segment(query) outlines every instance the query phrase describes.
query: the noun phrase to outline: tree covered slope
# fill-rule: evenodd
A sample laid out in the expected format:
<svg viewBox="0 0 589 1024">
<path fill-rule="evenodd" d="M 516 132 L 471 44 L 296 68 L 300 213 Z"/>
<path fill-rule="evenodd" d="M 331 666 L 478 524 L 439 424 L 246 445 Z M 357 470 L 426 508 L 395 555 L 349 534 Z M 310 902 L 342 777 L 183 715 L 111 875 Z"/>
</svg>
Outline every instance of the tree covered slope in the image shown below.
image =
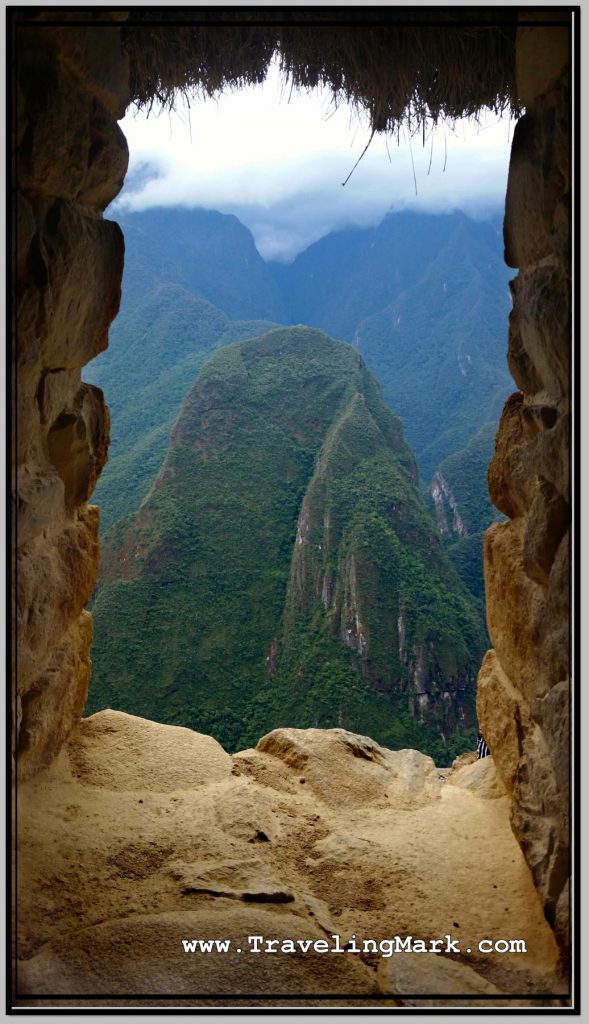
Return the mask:
<svg viewBox="0 0 589 1024">
<path fill-rule="evenodd" d="M 268 317 L 283 317 L 284 313 L 276 286 L 256 249 L 251 233 L 236 219 L 211 211 L 152 210 L 119 218 L 125 234 L 126 251 L 121 310 L 110 331 L 109 348 L 86 367 L 85 378 L 104 390 L 111 412 L 111 443 L 109 457 L 93 499 L 100 505 L 102 531 L 136 508 L 148 491 L 163 461 L 172 427 L 183 400 L 206 359 L 216 348 L 256 334 L 273 326 Z"/>
<path fill-rule="evenodd" d="M 417 489 L 415 463 L 398 420 L 383 402 L 381 391 L 356 350 L 313 329 L 282 328 L 216 351 L 185 400 L 155 485 L 139 510 L 113 526 L 106 539 L 102 577 L 95 602 L 94 670 L 88 711 L 111 707 L 213 733 L 230 749 L 246 746 L 274 726 L 344 726 L 395 746 L 416 746 L 436 752 L 456 730 L 474 727 L 474 681 L 484 644 L 480 608 L 460 582 Z"/>
<path fill-rule="evenodd" d="M 474 221 L 462 213 L 440 215 L 404 212 L 389 215 L 375 229 L 356 229 L 332 233 L 305 250 L 288 266 L 273 265 L 274 273 L 289 301 L 289 319 L 318 326 L 331 335 L 355 344 L 382 386 L 384 399 L 402 420 L 406 435 L 415 453 L 423 485 L 427 485 L 443 458 L 463 449 L 484 424 L 497 422 L 502 405 L 513 386 L 506 364 L 507 320 L 510 304 L 508 281 L 512 273 L 504 264 L 500 220 Z"/>
</svg>

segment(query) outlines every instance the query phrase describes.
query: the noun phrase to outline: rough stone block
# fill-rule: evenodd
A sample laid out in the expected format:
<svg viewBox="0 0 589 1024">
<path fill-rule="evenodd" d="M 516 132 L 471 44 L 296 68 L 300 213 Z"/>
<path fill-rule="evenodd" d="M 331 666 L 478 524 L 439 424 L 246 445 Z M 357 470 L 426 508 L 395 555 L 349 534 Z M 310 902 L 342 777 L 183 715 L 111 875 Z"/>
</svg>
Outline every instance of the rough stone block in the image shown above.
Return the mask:
<svg viewBox="0 0 589 1024">
<path fill-rule="evenodd" d="M 551 483 L 545 480 L 540 480 L 528 517 L 524 540 L 523 557 L 524 570 L 529 577 L 544 587 L 548 586 L 551 568 L 559 545 L 568 528 L 570 520 L 570 510 L 568 505 Z"/>
<path fill-rule="evenodd" d="M 37 257 L 42 306 L 37 328 L 41 338 L 40 348 L 43 365 L 48 368 L 75 369 L 84 365 L 107 346 L 109 325 L 119 309 L 124 246 L 121 230 L 115 223 L 88 216 L 71 204 L 58 199 L 48 205 L 38 241 Z"/>
<path fill-rule="evenodd" d="M 64 486 L 57 473 L 51 468 L 44 470 L 24 466 L 18 473 L 16 508 L 17 519 L 16 526 L 16 540 L 19 547 L 27 545 L 44 530 L 59 520 L 64 508 Z"/>
<path fill-rule="evenodd" d="M 424 1007 L 454 1006 L 465 1007 L 509 1005 L 509 1000 L 496 1000 L 501 992 L 469 966 L 434 953 L 413 954 L 409 953 L 395 953 L 395 955 L 382 961 L 378 972 L 379 986 L 383 992 L 397 996 L 403 1006 Z M 445 995 L 452 996 L 461 995 L 462 999 L 439 999 Z M 484 1002 L 490 995 L 492 1002 Z"/>
<path fill-rule="evenodd" d="M 36 397 L 39 407 L 41 425 L 45 426 L 54 422 L 60 413 L 73 404 L 80 385 L 80 370 L 76 369 L 67 371 L 59 369 L 43 371 L 36 389 Z"/>
<path fill-rule="evenodd" d="M 33 684 L 44 672 L 53 652 L 61 643 L 62 638 L 89 600 L 95 585 L 98 561 L 98 509 L 92 506 L 82 506 L 68 522 L 65 518 L 52 523 L 48 538 L 42 534 L 20 549 L 17 558 L 16 616 L 19 657 L 18 668 L 18 692 L 25 695 Z"/>
<path fill-rule="evenodd" d="M 508 265 L 521 268 L 526 268 L 557 252 L 565 255 L 568 244 L 568 220 L 564 215 L 567 209 L 570 174 L 568 148 L 568 91 L 562 83 L 534 104 L 516 125 L 511 153 L 507 189 L 504 226 L 505 256 Z"/>
<path fill-rule="evenodd" d="M 569 35 L 567 27 L 523 26 L 518 29 L 516 49 L 516 79 L 519 98 L 526 107 L 533 105 L 537 98 L 550 90 L 557 81 L 569 60 Z M 536 17 L 543 17 L 537 11 L 530 14 L 526 10 L 525 14 L 526 20 L 532 20 Z"/>
<path fill-rule="evenodd" d="M 68 509 L 77 506 L 88 500 L 106 461 L 109 441 L 109 415 L 103 399 L 103 392 L 94 386 L 82 384 L 75 396 L 72 406 L 63 410 L 51 426 L 48 436 L 48 449 L 50 458 L 64 484 L 65 492 L 65 504 Z"/>
<path fill-rule="evenodd" d="M 471 763 L 464 764 L 447 775 L 445 785 L 452 785 L 470 791 L 478 797 L 484 799 L 497 799 L 506 796 L 506 789 L 498 773 L 492 755 L 487 757 L 475 760 Z"/>
<path fill-rule="evenodd" d="M 47 197 L 61 197 L 103 210 L 120 191 L 128 164 L 128 149 L 126 140 L 111 111 L 102 105 L 99 99 L 83 92 L 78 79 L 65 68 L 46 63 L 22 69 L 21 82 L 29 114 L 28 123 L 17 155 L 19 187 L 24 191 Z"/>
<path fill-rule="evenodd" d="M 569 468 L 570 450 L 570 417 L 568 409 L 568 400 L 564 399 L 557 408 L 557 417 L 553 426 L 540 432 L 536 438 L 534 447 L 530 454 L 530 461 L 533 471 L 551 484 L 567 503 L 570 504 L 570 472 Z"/>
<path fill-rule="evenodd" d="M 541 389 L 556 402 L 569 394 L 570 348 L 569 296 L 569 282 L 562 266 L 555 259 L 520 273 L 513 283 L 512 291 L 514 302 L 510 324 L 508 361 L 514 376 L 519 373 L 527 394 L 532 394 Z"/>
<path fill-rule="evenodd" d="M 21 695 L 22 714 L 18 739 L 18 761 L 19 781 L 23 781 L 34 774 L 53 760 L 83 712 L 91 669 L 89 654 L 92 636 L 92 619 L 90 614 L 84 611 L 69 627 L 58 643 L 53 645 L 50 657 L 44 670 L 32 683 L 25 694 Z"/>
<path fill-rule="evenodd" d="M 519 120 L 514 130 L 508 177 L 504 226 L 505 260 L 508 266 L 520 268 L 532 265 L 551 253 L 551 238 L 545 222 L 545 211 L 543 189 L 543 169 L 538 157 L 538 129 L 536 116 L 528 113 Z"/>
<path fill-rule="evenodd" d="M 488 483 L 490 497 L 497 508 L 510 518 L 525 515 L 533 499 L 536 487 L 535 475 L 529 464 L 529 456 L 522 417 L 523 395 L 519 392 L 510 396 L 505 404 L 495 442 L 494 453 L 488 468 Z"/>
<path fill-rule="evenodd" d="M 568 530 L 560 544 L 552 565 L 541 624 L 547 668 L 550 678 L 556 681 L 568 678 L 570 674 L 570 593 L 569 588 L 570 566 L 570 533 Z"/>
<path fill-rule="evenodd" d="M 495 651 L 491 650 L 485 656 L 479 673 L 477 685 L 477 714 L 482 732 L 491 752 L 498 773 L 508 791 L 513 792 L 521 754 L 523 731 L 528 727 L 530 719 L 528 707 L 521 694 L 507 676 L 502 667 Z"/>
<path fill-rule="evenodd" d="M 543 698 L 534 702 L 532 709 L 533 716 L 541 729 L 555 782 L 558 795 L 558 809 L 562 816 L 564 825 L 568 828 L 570 793 L 569 789 L 570 769 L 570 747 L 571 743 L 570 726 L 570 688 L 568 680 L 563 680 L 552 688 Z"/>
<path fill-rule="evenodd" d="M 522 517 L 504 523 L 495 524 L 486 532 L 484 540 L 484 566 L 487 601 L 487 619 L 489 634 L 505 673 L 517 686 L 528 703 L 547 692 L 558 680 L 551 677 L 546 661 L 545 639 L 542 626 L 545 601 L 545 593 L 542 587 L 527 576 L 523 562 L 523 545 L 526 520 Z"/>
</svg>

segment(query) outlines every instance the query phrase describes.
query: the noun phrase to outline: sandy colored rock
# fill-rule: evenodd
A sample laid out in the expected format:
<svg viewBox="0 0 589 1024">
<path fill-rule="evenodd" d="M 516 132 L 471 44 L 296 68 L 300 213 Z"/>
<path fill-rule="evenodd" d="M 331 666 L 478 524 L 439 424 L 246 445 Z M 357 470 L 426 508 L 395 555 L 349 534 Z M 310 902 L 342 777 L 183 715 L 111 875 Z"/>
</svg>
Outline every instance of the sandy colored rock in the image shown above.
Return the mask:
<svg viewBox="0 0 589 1024">
<path fill-rule="evenodd" d="M 65 407 L 49 429 L 47 441 L 49 457 L 64 484 L 64 500 L 67 509 L 84 504 L 90 497 L 106 461 L 110 436 L 110 416 L 104 402 L 103 392 L 98 388 L 87 384 L 81 384 L 74 397 L 71 405 Z"/>
<path fill-rule="evenodd" d="M 569 528 L 570 518 L 570 510 L 568 504 L 551 483 L 541 479 L 529 512 L 527 530 L 524 538 L 523 563 L 525 572 L 533 580 L 547 588 L 553 562 L 561 540 Z"/>
<path fill-rule="evenodd" d="M 70 751 L 71 765 L 81 785 L 95 786 L 114 791 L 170 792 L 178 789 L 206 784 L 229 775 L 231 770 L 231 758 L 214 739 L 181 727 L 161 725 L 117 711 L 106 710 L 81 721 Z M 164 774 L 161 770 L 162 764 L 168 765 Z"/>
<path fill-rule="evenodd" d="M 42 294 L 42 358 L 45 366 L 72 369 L 82 366 L 107 347 L 108 327 L 119 309 L 124 246 L 122 232 L 116 223 L 85 215 L 75 204 L 54 199 L 48 206 L 38 238 L 38 258 L 47 282 Z M 72 266 L 76 266 L 76 274 L 72 276 Z"/>
<path fill-rule="evenodd" d="M 497 773 L 492 755 L 461 766 L 449 773 L 446 777 L 445 784 L 457 786 L 473 793 L 482 799 L 496 799 L 505 796 L 506 791 L 505 787 Z"/>
<path fill-rule="evenodd" d="M 554 926 L 566 959 L 569 947 L 567 891 L 569 806 L 568 774 L 569 579 L 570 458 L 569 379 L 570 356 L 569 97 L 564 35 L 530 27 L 519 29 L 516 47 L 517 74 L 527 111 L 515 130 L 508 182 L 504 235 L 507 261 L 521 270 L 511 285 L 514 306 L 510 316 L 508 365 L 523 395 L 507 400 L 488 474 L 491 499 L 513 522 L 489 529 L 485 539 L 485 574 L 489 633 L 495 650 L 486 656 L 479 675 L 477 703 L 480 725 L 494 756 L 499 774 L 512 796 L 511 822 L 541 897 L 547 919 Z"/>
<path fill-rule="evenodd" d="M 346 927 L 444 928 L 456 912 L 451 893 L 468 892 L 472 898 L 457 917 L 462 927 L 518 931 L 531 939 L 536 975 L 520 963 L 481 964 L 502 990 L 548 986 L 556 955 L 518 846 L 508 828 L 508 800 L 483 800 L 468 789 L 446 784 L 437 800 L 429 794 L 417 811 L 402 801 L 429 789 L 418 770 L 393 785 L 391 768 L 369 757 L 366 774 L 340 749 L 338 770 L 353 763 L 351 806 L 347 811 L 337 770 L 329 783 L 326 766 L 307 768 L 317 788 L 295 781 L 296 766 L 257 750 L 233 761 L 242 778 L 222 777 L 172 793 L 159 791 L 175 759 L 166 739 L 166 762 L 143 765 L 145 732 L 132 733 L 133 766 L 117 751 L 123 780 L 152 779 L 145 796 L 115 788 L 115 772 L 101 761 L 100 748 L 110 749 L 106 732 L 95 747 L 74 729 L 71 747 L 58 752 L 84 692 L 90 633 L 83 611 L 96 571 L 95 514 L 84 508 L 74 515 L 65 510 L 63 478 L 69 476 L 71 493 L 84 495 L 71 465 L 57 478 L 47 455 L 49 428 L 75 399 L 81 366 L 106 345 L 108 325 L 117 310 L 124 243 L 117 228 L 101 220 L 102 211 L 121 186 L 128 157 L 117 122 L 129 101 L 129 66 L 117 27 L 53 28 L 28 26 L 14 84 L 20 188 L 16 250 L 19 388 L 16 402 L 19 484 L 19 689 L 15 696 L 23 762 L 34 773 L 51 757 L 53 763 L 23 787 L 20 804 L 22 901 L 20 956 L 30 961 L 31 984 L 62 984 L 78 968 L 80 980 L 98 976 L 98 962 L 72 957 L 73 969 L 63 959 L 67 936 L 104 924 L 108 966 L 120 975 L 130 963 L 120 939 L 121 922 L 147 914 L 184 914 L 184 901 L 214 898 L 179 895 L 165 865 L 172 856 L 188 866 L 203 858 L 237 857 L 251 840 L 269 859 L 268 878 L 278 875 L 294 892 L 314 890 Z M 550 566 L 547 590 L 526 579 L 521 542 L 528 525 L 536 550 L 545 554 L 550 517 L 527 523 L 537 473 L 568 502 L 569 210 L 568 82 L 562 71 L 568 57 L 563 30 L 519 27 L 515 47 L 518 92 L 527 113 L 518 130 L 509 183 L 505 236 L 508 258 L 524 269 L 513 284 L 514 308 L 510 321 L 509 364 L 526 406 L 555 407 L 558 419 L 524 438 L 514 412 L 512 435 L 502 432 L 499 477 L 490 488 L 499 508 L 523 522 L 491 537 L 485 556 L 495 662 L 484 661 L 479 695 L 485 729 L 499 773 L 513 791 L 513 821 L 563 951 L 568 946 L 567 821 L 565 720 L 568 630 L 568 546 L 563 537 Z M 71 771 L 77 757 L 98 784 L 84 785 Z M 152 933 L 140 943 L 155 964 L 162 964 Z M 384 793 L 401 795 L 397 804 L 386 809 Z M 47 409 L 41 409 L 44 385 L 48 386 Z M 185 763 L 179 779 L 194 777 Z M 550 559 L 540 561 L 542 582 Z"/>
<path fill-rule="evenodd" d="M 570 504 L 570 469 L 568 461 L 568 456 L 570 452 L 570 417 L 568 401 L 563 399 L 555 408 L 556 418 L 550 429 L 545 429 L 537 436 L 535 444 L 531 453 L 531 465 L 534 472 L 551 483 L 559 494 Z"/>
<path fill-rule="evenodd" d="M 17 594 L 19 661 L 19 692 L 27 692 L 33 681 L 44 669 L 48 660 L 63 636 L 88 602 L 95 586 L 98 560 L 98 508 L 86 506 L 72 514 L 62 528 L 51 535 L 51 544 L 43 537 L 36 538 L 31 544 L 22 546 L 17 558 Z"/>
<path fill-rule="evenodd" d="M 316 795 L 309 784 L 282 789 L 280 771 L 298 777 L 299 764 L 290 766 L 274 754 L 255 751 L 259 762 L 266 760 L 273 784 L 261 783 L 248 774 L 232 775 L 234 762 L 212 738 L 107 710 L 83 721 L 52 764 L 21 788 L 18 810 L 20 907 L 19 922 L 19 976 L 23 994 L 106 992 L 129 993 L 215 992 L 227 998 L 239 992 L 314 994 L 351 991 L 367 998 L 383 990 L 375 971 L 385 962 L 369 948 L 362 953 L 183 954 L 181 938 L 228 938 L 236 951 L 248 935 L 295 939 L 369 939 L 379 942 L 390 935 L 458 936 L 465 952 L 459 958 L 504 992 L 543 991 L 557 979 L 558 952 L 510 825 L 508 798 L 480 798 L 476 787 L 441 786 L 439 796 L 424 803 L 420 786 L 411 804 L 406 786 L 397 802 L 374 799 L 375 761 L 351 753 L 350 745 L 386 759 L 392 753 L 364 738 L 312 730 L 281 738 L 286 757 L 305 758 L 305 772 L 312 778 L 315 749 L 321 778 L 325 753 L 340 746 L 341 764 L 357 763 L 353 782 L 359 792 L 363 772 L 371 799 L 346 805 L 335 787 Z M 484 936 L 521 935 L 530 950 L 526 957 L 467 954 Z"/>
<path fill-rule="evenodd" d="M 399 996 L 402 1005 L 420 1007 L 450 1006 L 474 1007 L 484 1005 L 488 1007 L 513 1005 L 507 1000 L 484 1000 L 485 996 L 501 996 L 501 991 L 478 974 L 470 967 L 434 953 L 415 954 L 407 953 L 396 953 L 379 966 L 379 981 L 382 991 Z M 444 1000 L 443 996 L 461 993 L 468 998 L 459 1000 Z M 434 997 L 429 999 L 416 997 L 416 992 Z"/>
<path fill-rule="evenodd" d="M 90 670 L 91 620 L 85 609 L 95 584 L 98 558 L 98 510 L 85 505 L 107 456 L 108 416 L 101 392 L 80 382 L 80 368 L 107 345 L 108 326 L 118 310 L 124 246 L 119 226 L 102 219 L 102 211 L 121 188 L 128 161 L 127 144 L 117 123 L 129 99 L 128 62 L 121 49 L 120 33 L 114 28 L 37 28 L 31 24 L 19 35 L 20 47 L 15 90 L 18 106 L 17 165 L 19 193 L 16 204 L 16 308 L 18 316 L 16 430 L 17 492 L 16 496 L 17 592 L 15 596 L 18 654 L 17 686 L 19 778 L 23 779 L 55 757 L 83 710 Z"/>
<path fill-rule="evenodd" d="M 563 680 L 551 689 L 545 697 L 535 703 L 532 710 L 534 719 L 539 723 L 548 751 L 549 758 L 556 782 L 560 810 L 563 815 L 565 827 L 568 827 L 570 789 L 570 708 L 571 696 L 569 680 Z"/>
<path fill-rule="evenodd" d="M 391 751 L 381 747 L 371 739 L 340 729 L 321 730 L 313 729 L 277 729 L 262 738 L 257 745 L 257 750 L 280 760 L 298 777 L 299 784 L 308 786 L 318 798 L 333 806 L 361 806 L 371 802 L 391 801 L 391 806 L 418 806 L 439 798 L 441 782 L 439 774 L 432 759 L 414 750 Z"/>
<path fill-rule="evenodd" d="M 551 683 L 546 671 L 543 631 L 541 627 L 545 601 L 543 588 L 526 575 L 523 563 L 523 547 L 527 520 L 521 517 L 505 523 L 495 524 L 487 530 L 484 540 L 484 568 L 487 597 L 487 621 L 490 636 L 505 674 L 516 683 L 525 698 L 529 701 L 546 693 Z M 523 608 L 525 616 L 520 615 Z"/>
<path fill-rule="evenodd" d="M 60 645 L 54 649 L 44 670 L 27 691 L 19 693 L 20 709 L 18 733 L 19 778 L 21 782 L 52 761 L 73 728 L 77 725 L 84 710 L 91 672 L 89 653 L 92 636 L 92 617 L 85 610 L 63 636 Z"/>
<path fill-rule="evenodd" d="M 508 517 L 513 518 L 526 512 L 535 492 L 535 478 L 530 466 L 530 457 L 526 450 L 526 441 L 522 416 L 523 396 L 519 392 L 510 396 L 505 404 L 496 438 L 494 451 L 488 470 L 488 481 L 490 497 L 496 507 Z"/>
<path fill-rule="evenodd" d="M 61 516 L 64 506 L 64 484 L 53 466 L 35 470 L 25 465 L 20 470 L 18 475 L 16 511 L 17 522 L 16 531 L 21 546 L 27 545 Z"/>
<path fill-rule="evenodd" d="M 286 910 L 278 915 L 256 908 L 233 908 L 229 910 L 220 907 L 198 912 L 184 911 L 110 921 L 77 933 L 74 942 L 65 940 L 58 948 L 45 950 L 23 966 L 23 992 L 43 992 L 50 981 L 53 992 L 66 994 L 78 989 L 82 993 L 137 995 L 145 994 L 166 995 L 254 995 L 275 994 L 283 997 L 343 992 L 368 996 L 378 992 L 373 972 L 353 956 L 335 956 L 320 952 L 267 954 L 250 952 L 249 936 L 258 935 L 268 939 L 325 941 L 324 933 L 311 922 L 304 922 Z M 181 938 L 206 938 L 230 937 L 231 947 L 227 953 L 184 954 Z"/>
<path fill-rule="evenodd" d="M 482 731 L 490 750 L 494 752 L 493 757 L 496 769 L 508 791 L 512 792 L 515 784 L 521 752 L 521 740 L 523 729 L 529 727 L 529 710 L 523 699 L 503 670 L 495 650 L 491 650 L 485 655 L 477 681 L 477 715 Z"/>
<path fill-rule="evenodd" d="M 491 750 L 495 750 L 498 773 L 513 797 L 511 823 L 542 898 L 548 920 L 556 923 L 557 901 L 568 876 L 568 777 L 564 777 L 567 764 L 566 752 L 568 745 L 568 684 L 560 684 L 533 705 L 534 715 L 526 701 L 505 675 L 495 654 L 493 650 L 486 655 L 478 680 L 477 711 L 479 720 Z M 560 935 L 564 934 L 563 920 L 561 916 Z"/>
<path fill-rule="evenodd" d="M 457 756 L 453 761 L 450 770 L 446 769 L 446 772 L 455 770 L 466 765 L 471 764 L 477 760 L 477 755 L 476 751 L 472 750 L 471 751 L 467 751 Z"/>
</svg>

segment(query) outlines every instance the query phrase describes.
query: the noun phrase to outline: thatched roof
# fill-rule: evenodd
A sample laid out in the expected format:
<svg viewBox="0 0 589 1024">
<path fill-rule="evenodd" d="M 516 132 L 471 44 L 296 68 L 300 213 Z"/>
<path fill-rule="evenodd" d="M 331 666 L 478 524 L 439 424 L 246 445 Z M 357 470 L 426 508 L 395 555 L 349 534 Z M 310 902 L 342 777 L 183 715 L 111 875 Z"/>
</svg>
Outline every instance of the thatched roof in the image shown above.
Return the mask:
<svg viewBox="0 0 589 1024">
<path fill-rule="evenodd" d="M 428 120 L 477 115 L 484 107 L 499 111 L 518 108 L 515 86 L 515 36 L 518 12 L 517 8 L 269 8 L 207 8 L 133 8 L 123 27 L 124 43 L 131 59 L 133 97 L 140 106 L 149 105 L 155 99 L 171 105 L 175 92 L 211 94 L 264 80 L 271 58 L 276 54 L 288 82 L 304 89 L 324 85 L 332 90 L 334 101 L 347 100 L 368 110 L 375 131 L 394 131 L 402 123 L 417 130 Z"/>
</svg>

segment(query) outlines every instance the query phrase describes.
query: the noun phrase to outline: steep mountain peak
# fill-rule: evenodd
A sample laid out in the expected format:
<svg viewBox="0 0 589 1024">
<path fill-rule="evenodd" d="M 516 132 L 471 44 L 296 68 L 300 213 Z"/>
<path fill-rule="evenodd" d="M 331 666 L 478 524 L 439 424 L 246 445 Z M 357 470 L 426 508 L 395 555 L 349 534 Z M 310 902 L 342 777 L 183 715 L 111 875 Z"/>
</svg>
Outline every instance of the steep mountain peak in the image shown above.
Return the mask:
<svg viewBox="0 0 589 1024">
<path fill-rule="evenodd" d="M 415 464 L 398 419 L 385 405 L 377 385 L 356 349 L 315 329 L 299 326 L 278 329 L 215 351 L 184 403 L 160 475 L 141 509 L 107 534 L 104 573 L 95 604 L 95 672 L 90 697 L 92 711 L 106 705 L 173 723 L 209 729 L 229 748 L 249 743 L 261 732 L 279 724 L 354 728 L 401 746 L 439 741 L 439 734 L 473 722 L 473 683 L 483 641 L 478 614 L 447 559 L 415 485 Z"/>
</svg>

